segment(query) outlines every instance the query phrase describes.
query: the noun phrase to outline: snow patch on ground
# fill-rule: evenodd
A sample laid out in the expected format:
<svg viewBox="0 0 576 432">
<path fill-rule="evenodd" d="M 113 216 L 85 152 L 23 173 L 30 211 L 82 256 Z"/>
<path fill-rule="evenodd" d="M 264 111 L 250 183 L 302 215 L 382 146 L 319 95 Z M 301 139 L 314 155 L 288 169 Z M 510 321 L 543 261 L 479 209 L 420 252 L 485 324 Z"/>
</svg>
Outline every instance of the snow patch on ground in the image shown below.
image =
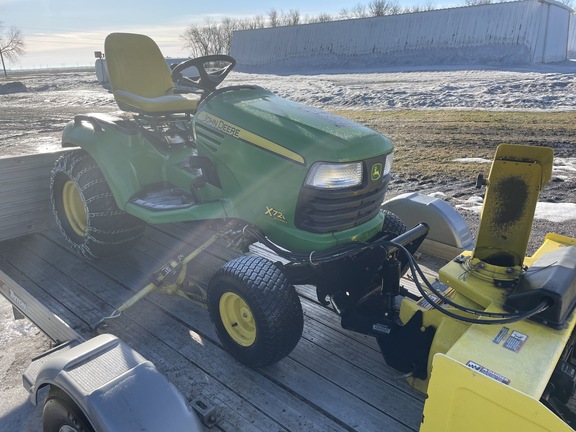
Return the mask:
<svg viewBox="0 0 576 432">
<path fill-rule="evenodd" d="M 553 172 L 554 174 L 563 175 L 566 177 L 576 177 L 576 158 L 554 158 L 554 165 Z"/>
<path fill-rule="evenodd" d="M 18 320 L 10 320 L 2 323 L 2 332 L 0 332 L 0 346 L 2 346 L 13 340 L 15 338 L 20 337 L 25 335 L 29 335 L 37 333 L 37 328 L 30 321 L 23 319 Z"/>
<path fill-rule="evenodd" d="M 394 109 L 433 109 L 438 108 L 457 109 L 528 110 L 576 110 L 576 62 L 565 62 L 560 64 L 519 66 L 499 70 L 490 67 L 468 66 L 395 68 L 387 67 L 329 73 L 320 71 L 316 74 L 261 74 L 234 72 L 226 79 L 228 84 L 254 84 L 270 89 L 283 97 L 322 108 L 336 109 L 340 108 L 381 110 Z"/>
<path fill-rule="evenodd" d="M 535 211 L 535 219 L 546 220 L 551 222 L 560 223 L 576 220 L 576 204 L 572 203 L 560 203 L 538 202 Z M 454 206 L 458 209 L 468 211 L 479 214 L 481 214 L 484 200 L 481 196 L 472 196 L 465 200 L 463 200 Z"/>
<path fill-rule="evenodd" d="M 454 162 L 465 163 L 490 163 L 493 161 L 483 158 L 458 158 L 453 160 Z"/>
<path fill-rule="evenodd" d="M 576 220 L 576 204 L 572 203 L 559 203 L 537 202 L 535 218 L 558 223 L 566 222 L 572 220 Z"/>
<path fill-rule="evenodd" d="M 538 202 L 536 207 L 535 218 L 538 219 L 559 223 L 576 220 L 576 204 L 572 203 L 562 203 Z M 567 181 L 576 178 L 576 158 L 554 158 L 553 177 L 562 181 Z M 456 208 L 480 214 L 482 210 L 483 198 L 479 196 L 472 196 L 455 205 Z M 493 161 L 482 158 L 457 158 L 453 162 L 468 163 L 490 163 Z"/>
</svg>

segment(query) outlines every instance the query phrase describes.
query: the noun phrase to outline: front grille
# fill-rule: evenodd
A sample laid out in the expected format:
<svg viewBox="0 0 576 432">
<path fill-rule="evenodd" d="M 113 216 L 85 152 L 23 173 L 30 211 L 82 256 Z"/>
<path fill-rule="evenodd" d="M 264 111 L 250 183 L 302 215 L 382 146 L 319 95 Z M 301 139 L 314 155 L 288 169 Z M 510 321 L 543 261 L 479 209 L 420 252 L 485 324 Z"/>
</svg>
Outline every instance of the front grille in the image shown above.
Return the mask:
<svg viewBox="0 0 576 432">
<path fill-rule="evenodd" d="M 295 223 L 297 228 L 315 233 L 323 233 L 336 232 L 355 227 L 369 220 L 378 214 L 385 195 L 390 178 L 390 173 L 374 182 L 369 177 L 370 168 L 377 163 L 381 163 L 384 167 L 385 155 L 364 162 L 364 178 L 361 186 L 347 189 L 333 190 L 316 189 L 304 186 L 300 194 L 298 202 Z"/>
</svg>

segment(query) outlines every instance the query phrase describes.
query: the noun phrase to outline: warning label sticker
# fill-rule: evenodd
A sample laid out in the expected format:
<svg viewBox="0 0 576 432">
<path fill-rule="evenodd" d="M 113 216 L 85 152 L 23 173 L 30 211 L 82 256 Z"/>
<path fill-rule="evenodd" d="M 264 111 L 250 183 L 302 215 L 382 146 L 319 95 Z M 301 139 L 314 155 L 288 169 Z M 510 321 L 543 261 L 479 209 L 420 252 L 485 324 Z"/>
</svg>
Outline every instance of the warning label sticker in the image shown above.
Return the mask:
<svg viewBox="0 0 576 432">
<path fill-rule="evenodd" d="M 505 342 L 503 346 L 508 349 L 514 352 L 518 353 L 524 345 L 528 337 L 529 336 L 517 331 L 513 331 Z"/>
<path fill-rule="evenodd" d="M 503 327 L 494 338 L 492 341 L 496 344 L 500 344 L 504 339 L 507 335 L 509 331 L 509 328 L 505 327 Z"/>
<path fill-rule="evenodd" d="M 491 378 L 506 385 L 510 384 L 511 380 L 485 367 L 480 365 L 473 361 L 468 361 L 466 366 L 475 371 Z"/>
<path fill-rule="evenodd" d="M 450 298 L 454 295 L 455 291 L 454 289 L 448 286 L 437 280 L 431 284 L 445 297 Z M 425 298 L 421 298 L 417 303 L 421 308 L 428 310 L 433 307 Z M 428 294 L 431 300 L 436 304 L 442 304 L 443 300 L 437 296 L 429 292 Z"/>
</svg>

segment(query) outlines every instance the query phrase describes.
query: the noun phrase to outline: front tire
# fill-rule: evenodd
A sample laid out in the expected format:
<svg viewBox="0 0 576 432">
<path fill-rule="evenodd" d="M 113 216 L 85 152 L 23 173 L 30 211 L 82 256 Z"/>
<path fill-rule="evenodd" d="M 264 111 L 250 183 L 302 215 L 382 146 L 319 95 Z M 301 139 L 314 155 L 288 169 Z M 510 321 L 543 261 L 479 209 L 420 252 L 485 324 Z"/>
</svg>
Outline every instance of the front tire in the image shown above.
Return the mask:
<svg viewBox="0 0 576 432">
<path fill-rule="evenodd" d="M 51 387 L 46 399 L 43 410 L 43 432 L 95 432 L 87 418 L 81 410 L 71 398 L 63 391 L 57 387 Z"/>
<path fill-rule="evenodd" d="M 140 220 L 126 213 L 118 208 L 108 185 L 96 163 L 88 153 L 82 150 L 73 150 L 60 157 L 56 162 L 51 175 L 51 196 L 52 208 L 59 228 L 66 240 L 79 255 L 89 259 L 105 258 L 123 253 L 130 249 L 137 243 L 144 233 L 145 224 Z"/>
<path fill-rule="evenodd" d="M 297 344 L 303 332 L 303 312 L 297 293 L 278 266 L 264 258 L 255 256 L 243 256 L 227 263 L 215 274 L 210 283 L 208 291 L 208 309 L 217 334 L 225 349 L 234 357 L 242 363 L 252 367 L 263 367 L 277 362 L 289 354 Z"/>
<path fill-rule="evenodd" d="M 388 236 L 392 239 L 406 232 L 407 228 L 406 224 L 394 213 L 388 210 L 382 210 L 385 216 L 384 222 L 382 227 L 381 232 Z"/>
</svg>

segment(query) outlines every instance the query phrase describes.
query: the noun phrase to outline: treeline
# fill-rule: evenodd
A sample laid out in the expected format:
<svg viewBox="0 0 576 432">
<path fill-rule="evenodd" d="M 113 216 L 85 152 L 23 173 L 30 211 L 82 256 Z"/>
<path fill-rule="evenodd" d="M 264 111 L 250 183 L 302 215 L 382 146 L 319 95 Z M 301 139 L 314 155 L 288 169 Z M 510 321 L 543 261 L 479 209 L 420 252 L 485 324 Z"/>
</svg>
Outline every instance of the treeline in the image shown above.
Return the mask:
<svg viewBox="0 0 576 432">
<path fill-rule="evenodd" d="M 323 13 L 316 16 L 303 15 L 297 10 L 292 9 L 286 12 L 270 9 L 266 15 L 258 15 L 251 17 L 238 19 L 226 17 L 218 22 L 207 18 L 203 24 L 191 24 L 185 29 L 184 33 L 180 35 L 184 42 L 184 48 L 188 50 L 191 57 L 195 57 L 214 54 L 229 54 L 233 32 L 239 30 L 257 29 L 336 21 L 341 20 L 376 17 L 435 10 L 435 6 L 430 2 L 420 5 L 405 7 L 400 6 L 398 0 L 372 0 L 368 5 L 359 4 L 349 9 L 342 9 L 339 13 L 334 15 Z M 463 5 L 470 6 L 502 2 L 507 0 L 463 0 Z M 573 0 L 560 0 L 560 2 L 572 7 Z"/>
<path fill-rule="evenodd" d="M 337 14 L 333 15 L 325 13 L 316 16 L 302 15 L 299 10 L 292 9 L 288 11 L 279 11 L 271 8 L 266 15 L 258 15 L 241 19 L 226 17 L 217 22 L 207 18 L 203 24 L 190 24 L 181 36 L 184 42 L 184 48 L 189 50 L 191 57 L 215 54 L 229 54 L 230 46 L 233 32 L 239 30 L 257 29 L 336 21 L 341 20 L 394 15 L 398 14 L 431 10 L 436 9 L 431 2 L 421 6 L 400 7 L 398 0 L 373 0 L 367 5 L 359 4 L 349 9 L 343 9 Z"/>
</svg>

